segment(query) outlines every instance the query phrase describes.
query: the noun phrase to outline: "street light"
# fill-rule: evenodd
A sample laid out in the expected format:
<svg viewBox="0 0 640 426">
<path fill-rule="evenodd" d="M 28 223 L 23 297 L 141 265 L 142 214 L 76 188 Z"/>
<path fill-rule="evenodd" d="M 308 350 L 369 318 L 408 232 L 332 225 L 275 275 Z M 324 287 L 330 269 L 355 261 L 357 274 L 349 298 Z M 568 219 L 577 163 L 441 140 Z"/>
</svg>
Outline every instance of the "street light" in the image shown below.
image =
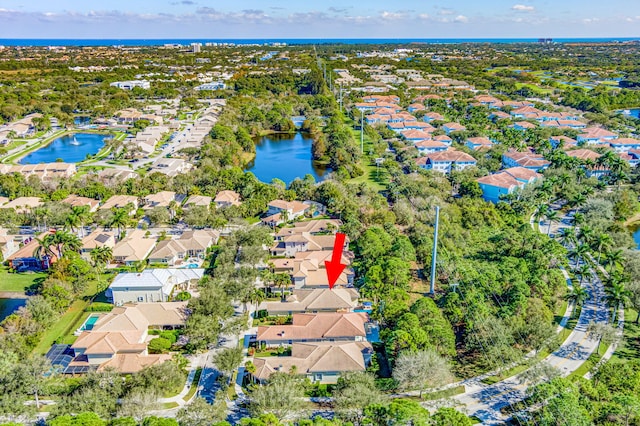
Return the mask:
<svg viewBox="0 0 640 426">
<path fill-rule="evenodd" d="M 362 109 L 360 110 L 361 114 L 361 151 L 362 155 L 364 152 L 363 143 L 364 137 L 363 139 L 364 121 L 364 110 Z"/>
</svg>

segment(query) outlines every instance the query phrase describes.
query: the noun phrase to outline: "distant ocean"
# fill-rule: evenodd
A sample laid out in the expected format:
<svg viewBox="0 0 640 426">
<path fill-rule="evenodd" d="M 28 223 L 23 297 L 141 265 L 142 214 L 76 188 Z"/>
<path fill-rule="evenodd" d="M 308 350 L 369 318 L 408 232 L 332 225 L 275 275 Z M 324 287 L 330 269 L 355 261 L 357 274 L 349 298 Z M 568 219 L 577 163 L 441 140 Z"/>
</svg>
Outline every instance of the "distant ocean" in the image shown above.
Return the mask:
<svg viewBox="0 0 640 426">
<path fill-rule="evenodd" d="M 9 46 L 112 46 L 116 45 L 129 46 L 155 46 L 168 44 L 213 43 L 256 44 L 284 43 L 291 45 L 330 44 L 347 44 L 351 45 L 362 44 L 406 44 L 413 43 L 436 44 L 485 43 L 512 44 L 517 43 L 537 43 L 539 39 L 535 38 L 495 38 L 423 39 L 398 38 L 378 39 L 289 39 L 202 39 L 195 38 L 191 39 L 0 39 L 0 45 Z M 640 37 L 636 38 L 557 38 L 552 41 L 559 43 L 583 43 L 640 41 Z"/>
</svg>

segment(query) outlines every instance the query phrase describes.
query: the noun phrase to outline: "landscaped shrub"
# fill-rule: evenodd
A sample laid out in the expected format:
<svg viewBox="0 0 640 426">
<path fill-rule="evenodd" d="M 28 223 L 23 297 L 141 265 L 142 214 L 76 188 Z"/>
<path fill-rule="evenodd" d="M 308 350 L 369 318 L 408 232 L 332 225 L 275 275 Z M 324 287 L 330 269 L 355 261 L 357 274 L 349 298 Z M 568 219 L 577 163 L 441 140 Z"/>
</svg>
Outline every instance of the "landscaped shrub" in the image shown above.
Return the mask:
<svg viewBox="0 0 640 426">
<path fill-rule="evenodd" d="M 170 344 L 174 344 L 177 341 L 179 333 L 177 330 L 164 330 L 166 331 L 162 331 L 159 335 L 160 337 L 166 339 L 172 343 Z"/>
<path fill-rule="evenodd" d="M 166 353 L 170 349 L 172 344 L 169 340 L 162 337 L 158 337 L 151 340 L 148 345 L 149 353 L 153 354 L 157 354 Z"/>
<path fill-rule="evenodd" d="M 99 302 L 94 302 L 86 308 L 85 309 L 86 312 L 109 312 L 113 309 L 113 305 L 109 303 Z"/>
<path fill-rule="evenodd" d="M 192 295 L 188 292 L 187 291 L 184 291 L 180 292 L 173 298 L 177 301 L 186 301 L 190 299 L 191 299 Z"/>
</svg>

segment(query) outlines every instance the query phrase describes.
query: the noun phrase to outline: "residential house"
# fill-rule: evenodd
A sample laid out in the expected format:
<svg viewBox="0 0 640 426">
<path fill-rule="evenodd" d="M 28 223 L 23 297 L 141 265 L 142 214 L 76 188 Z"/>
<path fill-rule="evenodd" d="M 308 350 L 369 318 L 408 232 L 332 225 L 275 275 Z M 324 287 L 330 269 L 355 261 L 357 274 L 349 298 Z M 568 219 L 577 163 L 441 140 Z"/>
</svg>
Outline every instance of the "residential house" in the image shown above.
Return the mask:
<svg viewBox="0 0 640 426">
<path fill-rule="evenodd" d="M 262 383 L 269 379 L 271 375 L 277 372 L 289 373 L 293 371 L 308 378 L 312 383 L 335 384 L 344 372 L 364 372 L 369 365 L 374 352 L 370 342 L 357 342 L 336 342 L 292 343 L 291 356 L 281 357 L 257 357 L 252 360 L 256 368 L 251 375 L 257 382 Z"/>
<path fill-rule="evenodd" d="M 88 207 L 90 212 L 97 212 L 100 202 L 101 201 L 90 198 L 83 197 L 72 194 L 61 201 L 74 207 L 80 207 L 84 206 Z"/>
<path fill-rule="evenodd" d="M 415 143 L 414 145 L 418 150 L 421 155 L 425 155 L 433 153 L 438 152 L 446 151 L 450 146 L 442 142 L 431 140 L 423 140 Z"/>
<path fill-rule="evenodd" d="M 71 347 L 74 359 L 62 371 L 67 374 L 74 374 L 97 370 L 113 369 L 124 374 L 132 374 L 152 365 L 156 365 L 171 359 L 171 354 L 149 354 L 147 346 L 151 338 L 148 333 L 149 328 L 176 328 L 184 326 L 186 319 L 186 302 L 169 302 L 167 303 L 144 303 L 116 307 L 109 313 L 100 315 L 91 329 L 79 330 L 79 335 Z"/>
<path fill-rule="evenodd" d="M 631 138 L 621 138 L 610 141 L 610 145 L 612 149 L 619 153 L 626 152 L 633 150 L 640 150 L 640 140 Z"/>
<path fill-rule="evenodd" d="M 239 206 L 242 204 L 240 194 L 234 191 L 228 190 L 224 190 L 219 192 L 216 196 L 214 200 L 213 200 L 217 208 L 223 208 L 231 206 Z"/>
<path fill-rule="evenodd" d="M 1 206 L 2 209 L 11 209 L 15 210 L 18 214 L 26 213 L 45 204 L 37 197 L 19 197 Z"/>
<path fill-rule="evenodd" d="M 564 152 L 569 156 L 578 159 L 582 161 L 584 170 L 585 170 L 588 177 L 592 177 L 601 178 L 609 174 L 611 170 L 609 170 L 603 166 L 596 166 L 597 161 L 601 155 L 591 150 L 582 148 L 584 149 L 569 150 Z"/>
<path fill-rule="evenodd" d="M 160 158 L 151 165 L 150 172 L 159 172 L 168 176 L 173 177 L 187 172 L 193 168 L 193 164 L 190 163 L 183 159 L 177 158 Z"/>
<path fill-rule="evenodd" d="M 20 248 L 12 235 L 7 235 L 7 230 L 3 228 L 0 228 L 0 254 L 3 260 L 6 259 L 14 253 Z"/>
<path fill-rule="evenodd" d="M 99 210 L 110 210 L 116 208 L 131 208 L 129 215 L 134 215 L 139 206 L 138 197 L 125 195 L 115 195 L 111 197 L 99 207 Z"/>
<path fill-rule="evenodd" d="M 454 170 L 462 170 L 476 165 L 477 161 L 470 155 L 461 151 L 450 149 L 451 150 L 431 154 L 417 159 L 416 164 L 420 167 L 428 170 L 432 170 L 447 174 Z"/>
<path fill-rule="evenodd" d="M 219 236 L 218 231 L 208 230 L 194 230 L 185 232 L 177 239 L 171 239 L 160 241 L 148 258 L 149 263 L 154 264 L 165 264 L 169 266 L 175 266 L 181 264 L 183 259 L 190 258 L 197 258 L 204 259 L 207 249 L 217 243 Z"/>
<path fill-rule="evenodd" d="M 208 196 L 196 195 L 192 195 L 185 202 L 183 207 L 186 209 L 193 206 L 201 206 L 209 208 L 213 200 L 213 198 Z"/>
<path fill-rule="evenodd" d="M 164 264 L 171 267 L 176 266 L 182 263 L 186 256 L 186 249 L 180 240 L 168 239 L 159 242 L 149 256 L 148 261 L 150 265 L 159 264 Z"/>
<path fill-rule="evenodd" d="M 292 325 L 258 326 L 256 338 L 257 343 L 263 343 L 269 346 L 290 345 L 294 343 L 319 342 L 345 342 L 349 341 L 360 342 L 366 341 L 366 334 L 365 325 L 368 321 L 368 314 L 351 312 L 347 313 L 318 313 L 314 314 L 306 313 L 293 314 Z"/>
<path fill-rule="evenodd" d="M 115 247 L 116 241 L 115 233 L 111 231 L 106 231 L 97 229 L 82 239 L 81 254 L 85 259 L 90 259 L 90 254 L 94 249 L 102 247 L 109 247 L 112 249 Z"/>
<path fill-rule="evenodd" d="M 267 216 L 262 219 L 263 223 L 272 226 L 276 226 L 285 222 L 296 219 L 304 215 L 304 214 L 310 207 L 302 202 L 298 201 L 294 201 L 274 200 L 268 204 Z"/>
<path fill-rule="evenodd" d="M 467 139 L 465 144 L 469 149 L 476 150 L 490 149 L 493 145 L 495 143 L 488 138 L 484 137 L 472 137 Z"/>
<path fill-rule="evenodd" d="M 141 229 L 135 229 L 123 239 L 116 244 L 113 249 L 113 257 L 115 262 L 129 266 L 135 265 L 136 263 L 144 261 L 152 251 L 156 244 L 156 239 L 152 237 L 147 238 L 145 235 L 145 231 Z"/>
<path fill-rule="evenodd" d="M 589 127 L 591 128 L 584 129 L 584 131 L 577 136 L 577 140 L 579 144 L 584 145 L 595 145 L 603 143 L 608 143 L 616 139 L 618 139 L 618 135 L 612 132 L 602 128 L 596 127 Z"/>
<path fill-rule="evenodd" d="M 313 234 L 309 232 L 304 231 L 287 234 L 283 233 L 276 234 L 276 240 L 271 249 L 272 256 L 280 256 L 293 257 L 296 253 L 300 252 L 324 250 L 332 250 L 334 245 L 335 237 L 332 233 L 323 235 Z M 345 240 L 345 248 L 348 248 L 348 237 Z"/>
<path fill-rule="evenodd" d="M 551 136 L 550 139 L 551 146 L 555 149 L 560 148 L 558 147 L 569 148 L 575 147 L 577 146 L 577 142 L 576 140 L 566 136 L 562 135 L 560 136 Z"/>
<path fill-rule="evenodd" d="M 618 153 L 619 156 L 630 165 L 631 169 L 637 167 L 640 163 L 640 150 L 631 150 L 627 152 L 622 152 Z M 1 243 L 1 238 L 3 237 L 0 237 L 0 245 Z"/>
<path fill-rule="evenodd" d="M 337 288 L 331 289 L 325 288 L 319 289 L 296 289 L 283 301 L 270 301 L 262 302 L 257 309 L 267 311 L 269 315 L 291 315 L 296 313 L 345 312 L 352 312 L 358 305 L 359 294 L 354 288 Z"/>
<path fill-rule="evenodd" d="M 408 141 L 415 142 L 431 139 L 431 133 L 427 132 L 428 131 L 409 129 L 411 130 L 405 130 L 399 133 Z"/>
<path fill-rule="evenodd" d="M 445 121 L 445 117 L 442 115 L 436 112 L 428 112 L 423 116 L 423 120 L 428 123 L 430 123 L 434 121 Z"/>
<path fill-rule="evenodd" d="M 26 177 L 35 176 L 40 180 L 44 182 L 50 182 L 54 180 L 68 179 L 76 174 L 77 169 L 75 164 L 52 162 L 54 163 L 26 164 L 19 164 L 15 165 L 5 164 L 0 164 L 0 174 L 19 173 Z"/>
<path fill-rule="evenodd" d="M 490 202 L 497 203 L 502 196 L 510 194 L 517 189 L 521 189 L 542 179 L 542 175 L 530 169 L 522 167 L 513 167 L 498 172 L 494 174 L 479 178 L 477 181 L 483 193 L 483 199 Z"/>
<path fill-rule="evenodd" d="M 442 128 L 445 132 L 448 135 L 453 132 L 460 131 L 465 131 L 466 127 L 458 123 L 451 122 L 443 125 Z"/>
<path fill-rule="evenodd" d="M 156 207 L 160 207 L 169 208 L 173 202 L 177 205 L 180 205 L 186 196 L 182 195 L 179 195 L 172 191 L 161 191 L 160 193 L 154 194 L 149 195 L 144 198 L 145 204 L 143 208 L 146 210 L 151 209 Z"/>
<path fill-rule="evenodd" d="M 20 272 L 29 271 L 46 271 L 57 259 L 56 255 L 57 251 L 56 247 L 51 246 L 46 252 L 44 251 L 37 256 L 37 252 L 40 245 L 36 238 L 26 240 L 23 246 L 6 258 L 10 269 Z M 51 230 L 42 234 L 37 238 L 41 240 L 48 234 L 53 234 L 56 230 Z"/>
<path fill-rule="evenodd" d="M 546 169 L 551 163 L 550 161 L 544 159 L 542 155 L 533 153 L 529 151 L 525 152 L 518 152 L 513 150 L 509 150 L 503 154 L 502 158 L 503 168 L 519 167 L 523 167 L 537 172 L 538 171 Z"/>
<path fill-rule="evenodd" d="M 529 129 L 535 129 L 536 125 L 526 121 L 518 121 L 509 126 L 510 127 L 516 130 L 523 131 L 523 132 Z"/>
<path fill-rule="evenodd" d="M 116 305 L 121 305 L 125 303 L 156 302 L 167 302 L 174 291 L 187 291 L 203 277 L 204 273 L 204 269 L 198 268 L 186 268 L 182 269 L 169 268 L 165 269 L 147 269 L 139 273 L 122 273 L 118 274 L 106 292 L 106 296 Z"/>
</svg>

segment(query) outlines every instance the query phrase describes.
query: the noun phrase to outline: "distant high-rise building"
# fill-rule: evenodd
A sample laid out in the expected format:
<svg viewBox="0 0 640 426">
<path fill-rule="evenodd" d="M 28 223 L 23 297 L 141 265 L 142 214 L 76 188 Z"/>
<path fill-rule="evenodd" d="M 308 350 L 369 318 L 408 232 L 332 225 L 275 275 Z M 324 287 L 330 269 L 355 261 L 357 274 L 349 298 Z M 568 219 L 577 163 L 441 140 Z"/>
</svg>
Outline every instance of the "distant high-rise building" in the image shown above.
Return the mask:
<svg viewBox="0 0 640 426">
<path fill-rule="evenodd" d="M 202 43 L 191 43 L 193 53 L 200 53 L 201 51 Z"/>
</svg>

